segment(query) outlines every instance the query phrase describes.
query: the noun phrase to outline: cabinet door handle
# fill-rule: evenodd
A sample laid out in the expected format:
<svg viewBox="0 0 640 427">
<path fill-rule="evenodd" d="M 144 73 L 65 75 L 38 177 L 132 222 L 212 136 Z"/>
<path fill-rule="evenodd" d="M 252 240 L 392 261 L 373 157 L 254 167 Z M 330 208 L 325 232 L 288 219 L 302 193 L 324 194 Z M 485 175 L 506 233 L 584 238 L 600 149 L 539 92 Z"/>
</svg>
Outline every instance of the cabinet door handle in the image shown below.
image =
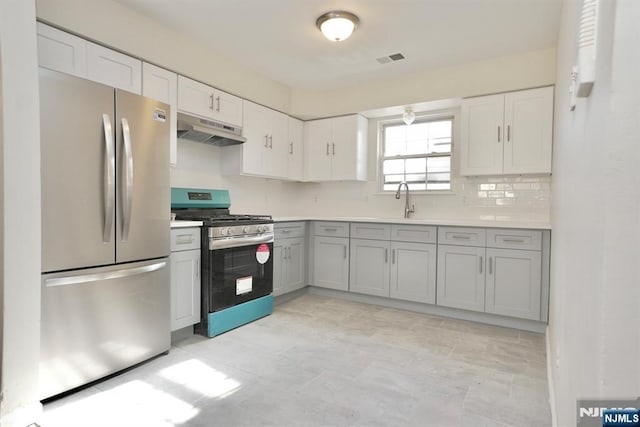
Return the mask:
<svg viewBox="0 0 640 427">
<path fill-rule="evenodd" d="M 281 230 L 280 230 L 282 234 L 287 234 L 291 233 L 292 230 L 288 229 L 283 229 Z"/>
<path fill-rule="evenodd" d="M 388 263 L 388 249 L 385 248 L 385 264 Z"/>
<path fill-rule="evenodd" d="M 209 108 L 212 110 L 214 110 L 214 96 L 212 93 L 210 96 L 210 104 Z"/>
<path fill-rule="evenodd" d="M 336 232 L 339 230 L 335 227 L 326 227 L 324 228 L 325 232 Z"/>
<path fill-rule="evenodd" d="M 272 135 L 269 135 L 269 148 L 271 149 L 273 148 L 272 139 Z"/>
<path fill-rule="evenodd" d="M 216 111 L 219 112 L 220 112 L 220 97 L 219 95 L 216 99 L 217 103 Z"/>
<path fill-rule="evenodd" d="M 501 128 L 502 127 L 498 126 L 498 143 L 502 142 L 501 141 Z"/>
<path fill-rule="evenodd" d="M 182 234 L 176 236 L 176 244 L 189 244 L 193 243 L 195 237 L 191 234 Z"/>
<path fill-rule="evenodd" d="M 198 260 L 196 260 L 195 270 L 195 274 L 196 278 L 199 278 L 200 274 L 200 261 Z"/>
<path fill-rule="evenodd" d="M 332 143 L 332 154 L 335 155 L 335 143 Z"/>
<path fill-rule="evenodd" d="M 493 274 L 493 270 L 492 263 L 493 262 L 492 257 L 489 257 L 489 273 L 490 275 Z"/>
<path fill-rule="evenodd" d="M 510 125 L 508 125 L 507 128 L 507 142 L 511 141 L 510 140 Z"/>
<path fill-rule="evenodd" d="M 472 238 L 469 236 L 457 235 L 453 235 L 452 238 L 456 240 L 469 240 Z"/>
<path fill-rule="evenodd" d="M 264 147 L 267 148 L 268 148 L 268 139 L 269 135 L 267 134 L 265 134 L 265 142 Z"/>
<path fill-rule="evenodd" d="M 395 264 L 396 256 L 396 249 L 392 249 L 392 264 Z"/>
<path fill-rule="evenodd" d="M 347 246 L 345 245 L 343 245 L 344 252 L 343 253 L 343 258 L 346 259 L 347 259 Z"/>
<path fill-rule="evenodd" d="M 329 156 L 329 143 L 327 143 L 326 146 L 326 155 Z"/>
<path fill-rule="evenodd" d="M 504 238 L 503 240 L 504 242 L 515 243 L 524 243 L 524 240 L 522 239 Z"/>
<path fill-rule="evenodd" d="M 290 146 L 289 154 L 293 154 L 293 141 L 292 143 L 291 141 Z"/>
<path fill-rule="evenodd" d="M 479 259 L 479 271 L 481 275 L 483 272 L 483 256 L 480 256 Z"/>
</svg>

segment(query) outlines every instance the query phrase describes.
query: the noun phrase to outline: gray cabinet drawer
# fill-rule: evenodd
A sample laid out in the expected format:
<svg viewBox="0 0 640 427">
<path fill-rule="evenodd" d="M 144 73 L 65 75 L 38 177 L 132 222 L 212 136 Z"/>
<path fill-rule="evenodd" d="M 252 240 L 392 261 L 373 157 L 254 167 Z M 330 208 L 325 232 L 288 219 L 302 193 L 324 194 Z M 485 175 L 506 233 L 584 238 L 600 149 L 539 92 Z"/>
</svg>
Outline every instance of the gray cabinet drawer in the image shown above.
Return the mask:
<svg viewBox="0 0 640 427">
<path fill-rule="evenodd" d="M 170 247 L 172 252 L 196 249 L 200 249 L 200 227 L 194 228 L 179 228 L 171 229 L 171 242 Z"/>
<path fill-rule="evenodd" d="M 486 230 L 482 228 L 452 227 L 438 227 L 438 244 L 444 244 L 470 246 L 484 247 L 486 242 Z"/>
<path fill-rule="evenodd" d="M 389 224 L 369 223 L 351 223 L 351 238 L 380 240 L 390 240 L 391 232 L 391 227 Z"/>
<path fill-rule="evenodd" d="M 342 237 L 349 237 L 349 223 L 342 222 L 316 221 L 313 224 L 313 229 L 314 235 L 319 236 Z"/>
<path fill-rule="evenodd" d="M 535 250 L 540 251 L 542 247 L 542 232 L 534 230 L 490 229 L 489 229 L 487 231 L 487 247 L 498 248 Z"/>
<path fill-rule="evenodd" d="M 391 226 L 391 240 L 396 241 L 423 243 L 437 243 L 437 227 L 433 226 L 400 224 L 395 224 Z"/>
<path fill-rule="evenodd" d="M 306 222 L 302 221 L 296 222 L 288 222 L 278 223 L 274 224 L 275 239 L 278 239 L 294 237 L 304 237 L 306 230 Z"/>
</svg>

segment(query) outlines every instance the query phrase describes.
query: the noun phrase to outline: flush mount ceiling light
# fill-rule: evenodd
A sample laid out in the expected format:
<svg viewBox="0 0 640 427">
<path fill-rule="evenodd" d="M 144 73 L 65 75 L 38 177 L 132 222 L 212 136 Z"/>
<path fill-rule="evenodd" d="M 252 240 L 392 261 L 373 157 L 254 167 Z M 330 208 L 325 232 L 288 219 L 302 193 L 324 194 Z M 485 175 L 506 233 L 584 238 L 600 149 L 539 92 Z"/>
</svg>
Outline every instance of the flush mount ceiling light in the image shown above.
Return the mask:
<svg viewBox="0 0 640 427">
<path fill-rule="evenodd" d="M 412 124 L 415 119 L 416 116 L 411 107 L 406 107 L 404 112 L 402 118 L 405 124 L 408 125 Z"/>
<path fill-rule="evenodd" d="M 321 15 L 316 21 L 316 25 L 327 39 L 334 41 L 341 41 L 348 38 L 358 26 L 359 22 L 359 18 L 352 13 L 344 11 L 332 11 Z"/>
</svg>

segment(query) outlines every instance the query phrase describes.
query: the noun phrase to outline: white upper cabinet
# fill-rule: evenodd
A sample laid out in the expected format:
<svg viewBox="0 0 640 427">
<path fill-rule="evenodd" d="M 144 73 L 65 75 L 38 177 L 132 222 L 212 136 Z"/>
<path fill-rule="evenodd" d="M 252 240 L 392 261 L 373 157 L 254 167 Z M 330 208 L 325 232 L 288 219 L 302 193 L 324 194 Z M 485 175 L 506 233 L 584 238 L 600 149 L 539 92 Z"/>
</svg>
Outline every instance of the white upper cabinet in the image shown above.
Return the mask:
<svg viewBox="0 0 640 427">
<path fill-rule="evenodd" d="M 140 60 L 96 44 L 41 23 L 37 23 L 38 39 L 38 60 L 39 66 L 66 73 L 138 94 L 142 94 L 142 64 Z"/>
<path fill-rule="evenodd" d="M 236 127 L 242 127 L 243 123 L 243 110 L 242 99 L 183 76 L 178 76 L 178 109 L 183 112 L 195 115 L 207 119 L 223 122 Z"/>
<path fill-rule="evenodd" d="M 170 164 L 175 166 L 177 159 L 177 74 L 172 72 L 148 63 L 143 63 L 142 95 L 165 103 L 170 106 L 170 113 L 169 117 L 170 123 Z"/>
<path fill-rule="evenodd" d="M 88 79 L 134 93 L 138 94 L 142 94 L 142 65 L 141 61 L 137 59 L 93 43 L 87 41 L 87 75 Z"/>
<path fill-rule="evenodd" d="M 304 148 L 305 181 L 327 181 L 356 180 L 363 181 L 367 179 L 367 169 L 366 164 L 368 123 L 367 119 L 359 115 L 351 115 L 341 117 L 309 121 L 304 124 Z"/>
<path fill-rule="evenodd" d="M 87 42 L 83 39 L 38 22 L 37 24 L 38 58 L 38 64 L 42 67 L 80 77 L 87 78 Z"/>
<path fill-rule="evenodd" d="M 288 136 L 288 116 L 276 111 L 245 100 L 243 105 L 244 113 L 243 135 L 246 139 L 245 143 L 234 146 L 226 147 L 222 156 L 223 161 L 222 168 L 224 174 L 235 174 L 250 175 L 274 178 L 287 178 L 288 160 L 290 146 Z"/>
<path fill-rule="evenodd" d="M 303 121 L 289 117 L 288 120 L 288 136 L 289 148 L 288 146 L 287 179 L 295 181 L 302 181 L 304 177 L 303 134 Z"/>
<path fill-rule="evenodd" d="M 540 88 L 487 96 L 464 99 L 462 104 L 460 154 L 460 175 L 541 174 L 551 173 L 552 134 L 553 118 L 553 87 Z"/>
</svg>

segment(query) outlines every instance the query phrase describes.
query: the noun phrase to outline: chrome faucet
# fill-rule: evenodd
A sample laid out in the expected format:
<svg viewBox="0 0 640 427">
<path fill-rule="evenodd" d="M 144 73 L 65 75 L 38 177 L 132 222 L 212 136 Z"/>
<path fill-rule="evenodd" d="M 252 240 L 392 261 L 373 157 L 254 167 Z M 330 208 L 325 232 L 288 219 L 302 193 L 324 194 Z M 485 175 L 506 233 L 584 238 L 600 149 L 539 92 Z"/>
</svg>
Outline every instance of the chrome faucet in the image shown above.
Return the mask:
<svg viewBox="0 0 640 427">
<path fill-rule="evenodd" d="M 404 185 L 405 189 L 405 200 L 404 219 L 409 218 L 409 214 L 414 213 L 415 211 L 415 206 L 413 205 L 412 204 L 410 208 L 409 205 L 409 189 L 408 184 L 404 181 L 399 184 L 395 197 L 396 199 L 400 199 L 402 186 Z"/>
</svg>

